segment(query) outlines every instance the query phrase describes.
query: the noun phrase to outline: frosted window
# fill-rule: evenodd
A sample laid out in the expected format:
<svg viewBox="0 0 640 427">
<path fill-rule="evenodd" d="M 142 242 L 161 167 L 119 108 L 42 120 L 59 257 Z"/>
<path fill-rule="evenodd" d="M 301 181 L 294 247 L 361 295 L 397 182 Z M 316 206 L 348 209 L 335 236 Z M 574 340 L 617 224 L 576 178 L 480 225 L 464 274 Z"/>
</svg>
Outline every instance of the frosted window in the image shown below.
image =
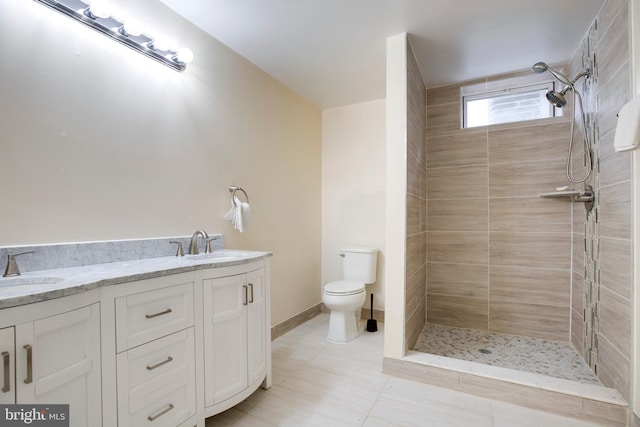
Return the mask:
<svg viewBox="0 0 640 427">
<path fill-rule="evenodd" d="M 477 94 L 463 97 L 464 110 L 463 115 L 463 127 L 467 128 L 480 126 L 548 118 L 554 116 L 554 108 L 546 99 L 546 91 L 553 89 L 553 83 L 520 88 L 511 88 L 489 93 Z"/>
</svg>

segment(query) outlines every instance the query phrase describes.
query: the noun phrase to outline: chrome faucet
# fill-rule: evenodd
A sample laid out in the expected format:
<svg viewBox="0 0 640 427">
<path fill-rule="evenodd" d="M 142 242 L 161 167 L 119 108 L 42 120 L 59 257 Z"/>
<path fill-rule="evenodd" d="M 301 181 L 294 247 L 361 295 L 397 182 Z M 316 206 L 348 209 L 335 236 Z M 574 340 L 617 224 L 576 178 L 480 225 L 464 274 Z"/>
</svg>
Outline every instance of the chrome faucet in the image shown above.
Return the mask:
<svg viewBox="0 0 640 427">
<path fill-rule="evenodd" d="M 34 253 L 36 251 L 27 251 L 15 254 L 8 255 L 6 268 L 3 277 L 20 276 L 20 272 L 15 257 L 26 254 Z"/>
<path fill-rule="evenodd" d="M 203 230 L 197 230 L 192 236 L 189 247 L 189 252 L 187 252 L 191 255 L 195 255 L 199 254 L 198 245 L 197 246 L 198 235 L 202 236 L 205 240 L 208 239 L 208 234 Z"/>
</svg>

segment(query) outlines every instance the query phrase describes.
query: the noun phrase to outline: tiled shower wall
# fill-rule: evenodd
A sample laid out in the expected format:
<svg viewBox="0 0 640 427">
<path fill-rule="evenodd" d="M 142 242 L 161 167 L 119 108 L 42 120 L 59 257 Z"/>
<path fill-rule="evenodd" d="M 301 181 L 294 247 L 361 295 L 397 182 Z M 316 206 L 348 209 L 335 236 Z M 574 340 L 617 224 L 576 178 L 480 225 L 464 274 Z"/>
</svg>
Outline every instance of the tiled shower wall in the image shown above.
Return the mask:
<svg viewBox="0 0 640 427">
<path fill-rule="evenodd" d="M 426 316 L 425 312 L 426 274 L 426 150 L 425 142 L 426 122 L 426 90 L 409 41 L 407 45 L 407 106 L 408 110 L 407 125 L 407 209 L 406 250 L 407 256 L 405 274 L 406 294 L 405 305 L 405 348 L 412 348 L 424 326 Z"/>
<path fill-rule="evenodd" d="M 573 266 L 572 343 L 591 363 L 604 385 L 618 390 L 625 399 L 630 400 L 632 309 L 632 249 L 631 222 L 632 218 L 631 197 L 631 155 L 627 153 L 614 153 L 613 146 L 617 112 L 631 97 L 631 71 L 629 41 L 629 17 L 627 0 L 608 0 L 603 6 L 592 28 L 571 61 L 572 71 L 577 72 L 582 66 L 583 58 L 595 52 L 594 89 L 587 101 L 591 116 L 595 111 L 595 135 L 593 147 L 595 170 L 591 181 L 596 193 L 596 206 L 587 219 L 581 206 L 574 206 L 574 247 Z M 589 293 L 593 302 L 593 315 L 588 305 Z M 595 338 L 589 338 L 591 329 Z"/>
<path fill-rule="evenodd" d="M 554 191 L 556 187 L 566 185 L 565 166 L 570 124 L 568 116 L 510 124 L 461 129 L 460 83 L 427 90 L 427 319 L 429 323 L 568 341 L 570 332 L 571 204 L 567 201 L 538 198 L 539 193 Z M 485 85 L 488 89 L 496 79 L 513 78 L 524 84 L 531 80 L 539 81 L 541 76 L 526 72 L 492 77 L 463 84 Z"/>
</svg>

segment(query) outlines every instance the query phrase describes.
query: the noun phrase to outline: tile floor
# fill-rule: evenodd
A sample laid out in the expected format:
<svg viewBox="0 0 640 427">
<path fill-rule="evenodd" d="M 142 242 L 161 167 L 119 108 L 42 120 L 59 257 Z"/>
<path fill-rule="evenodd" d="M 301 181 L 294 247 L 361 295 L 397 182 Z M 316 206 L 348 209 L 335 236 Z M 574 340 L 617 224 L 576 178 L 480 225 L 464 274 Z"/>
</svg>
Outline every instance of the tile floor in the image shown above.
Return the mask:
<svg viewBox="0 0 640 427">
<path fill-rule="evenodd" d="M 570 343 L 511 335 L 484 332 L 480 331 L 428 324 L 423 330 L 413 350 L 421 352 L 523 371 L 574 381 L 584 384 L 603 385 L 574 349 Z"/>
<path fill-rule="evenodd" d="M 207 420 L 207 427 L 220 426 L 296 426 L 355 426 L 378 427 L 387 426 L 516 427 L 537 427 L 541 426 L 574 427 L 594 426 L 592 424 L 458 392 L 392 377 L 381 373 L 383 350 L 383 325 L 379 324 L 380 332 L 364 333 L 351 343 L 339 345 L 327 342 L 325 338 L 328 325 L 328 314 L 321 314 L 272 342 L 274 386 L 269 390 L 260 389 L 246 400 L 233 408 Z"/>
</svg>

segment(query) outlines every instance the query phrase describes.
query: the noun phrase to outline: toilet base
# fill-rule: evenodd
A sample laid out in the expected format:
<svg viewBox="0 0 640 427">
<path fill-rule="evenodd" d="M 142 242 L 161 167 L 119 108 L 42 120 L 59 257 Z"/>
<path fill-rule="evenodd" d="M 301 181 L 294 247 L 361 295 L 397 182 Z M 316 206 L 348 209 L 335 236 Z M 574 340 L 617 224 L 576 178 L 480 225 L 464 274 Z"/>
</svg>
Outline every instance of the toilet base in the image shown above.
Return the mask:
<svg viewBox="0 0 640 427">
<path fill-rule="evenodd" d="M 364 328 L 363 323 L 360 319 L 361 314 L 361 310 L 359 309 L 354 312 L 353 310 L 343 311 L 332 310 L 330 314 L 329 328 L 327 340 L 334 343 L 347 343 L 358 337 Z"/>
</svg>

